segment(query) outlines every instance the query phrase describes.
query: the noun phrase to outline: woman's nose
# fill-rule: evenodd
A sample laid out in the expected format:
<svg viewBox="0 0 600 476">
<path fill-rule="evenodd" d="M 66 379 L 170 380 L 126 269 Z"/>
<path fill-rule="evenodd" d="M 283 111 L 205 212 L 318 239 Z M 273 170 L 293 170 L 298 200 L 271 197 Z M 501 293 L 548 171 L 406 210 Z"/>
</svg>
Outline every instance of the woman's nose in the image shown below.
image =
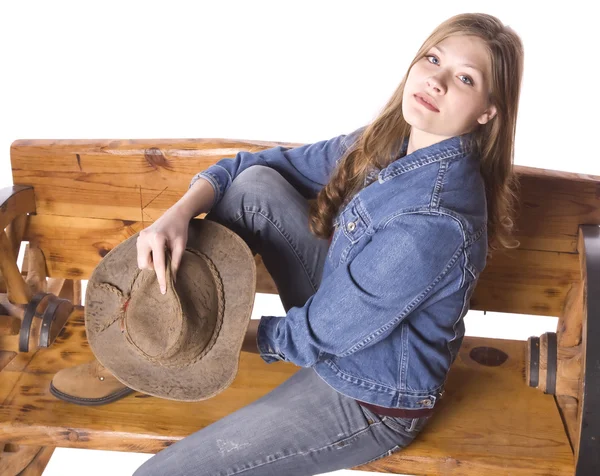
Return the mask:
<svg viewBox="0 0 600 476">
<path fill-rule="evenodd" d="M 442 82 L 438 79 L 434 77 L 430 77 L 427 81 L 427 85 L 438 92 L 442 92 L 445 90 Z"/>
</svg>

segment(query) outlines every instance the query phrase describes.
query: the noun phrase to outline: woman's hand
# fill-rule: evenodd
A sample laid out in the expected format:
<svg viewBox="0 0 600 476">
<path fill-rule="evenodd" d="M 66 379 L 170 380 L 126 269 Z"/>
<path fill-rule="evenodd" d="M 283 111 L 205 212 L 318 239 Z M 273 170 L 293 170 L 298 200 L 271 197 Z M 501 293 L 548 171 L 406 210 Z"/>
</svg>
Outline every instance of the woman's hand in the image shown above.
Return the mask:
<svg viewBox="0 0 600 476">
<path fill-rule="evenodd" d="M 211 208 L 215 195 L 213 187 L 207 179 L 199 178 L 178 202 L 170 208 L 156 221 L 150 226 L 139 233 L 137 241 L 137 260 L 139 269 L 155 269 L 161 291 L 164 295 L 166 291 L 165 248 L 171 249 L 171 265 L 174 281 L 187 243 L 189 221 L 201 213 L 207 213 Z"/>
<path fill-rule="evenodd" d="M 137 260 L 139 269 L 154 269 L 157 277 L 162 295 L 166 293 L 166 275 L 165 252 L 166 247 L 171 250 L 171 264 L 174 281 L 188 238 L 189 215 L 174 207 L 168 210 L 150 226 L 139 233 L 137 240 Z"/>
</svg>

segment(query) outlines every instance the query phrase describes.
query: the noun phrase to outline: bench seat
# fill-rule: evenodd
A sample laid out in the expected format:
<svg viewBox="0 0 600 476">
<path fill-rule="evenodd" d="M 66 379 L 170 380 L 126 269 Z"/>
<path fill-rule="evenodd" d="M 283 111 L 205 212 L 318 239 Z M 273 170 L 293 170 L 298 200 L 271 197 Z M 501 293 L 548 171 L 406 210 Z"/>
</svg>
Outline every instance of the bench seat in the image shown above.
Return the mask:
<svg viewBox="0 0 600 476">
<path fill-rule="evenodd" d="M 449 374 L 445 396 L 439 403 L 439 411 L 409 447 L 393 455 L 353 469 L 368 471 L 432 475 L 573 475 L 573 454 L 553 396 L 545 394 L 524 384 L 526 342 L 508 340 L 465 337 L 460 353 Z M 86 341 L 82 307 L 78 306 L 54 344 L 33 354 L 19 354 L 0 374 L 0 399 L 4 402 L 0 409 L 0 440 L 29 445 L 99 449 L 154 453 L 260 398 L 294 374 L 299 368 L 288 362 L 264 363 L 259 355 L 241 352 L 238 374 L 230 387 L 212 399 L 191 403 L 169 401 L 136 393 L 111 404 L 95 407 L 77 407 L 59 400 L 49 394 L 49 384 L 54 374 L 61 369 L 90 361 L 93 355 Z M 502 353 L 509 358 L 500 365 Z"/>
</svg>

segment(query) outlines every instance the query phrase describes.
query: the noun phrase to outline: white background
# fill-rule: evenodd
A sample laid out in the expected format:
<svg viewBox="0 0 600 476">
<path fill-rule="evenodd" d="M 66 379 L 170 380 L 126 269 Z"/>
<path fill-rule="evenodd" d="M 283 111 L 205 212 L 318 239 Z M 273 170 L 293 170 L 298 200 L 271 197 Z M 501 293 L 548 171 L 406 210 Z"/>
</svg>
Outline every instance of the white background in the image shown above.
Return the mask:
<svg viewBox="0 0 600 476">
<path fill-rule="evenodd" d="M 0 187 L 12 184 L 9 155 L 10 142 L 19 139 L 237 138 L 310 143 L 352 131 L 374 119 L 402 78 L 414 54 L 430 32 L 446 18 L 461 12 L 482 12 L 494 14 L 520 34 L 525 47 L 525 70 L 519 114 L 515 164 L 600 175 L 599 154 L 590 146 L 598 127 L 598 58 L 595 17 L 589 10 L 593 2 L 432 1 L 422 2 L 379 1 L 193 2 L 120 2 L 1 2 L 0 14 Z M 57 448 L 43 476 L 100 475 L 127 476 L 150 455 Z M 556 318 L 470 311 L 466 318 L 466 334 L 526 340 L 530 336 L 556 330 Z M 278 297 L 258 295 L 253 316 L 284 314 Z M 328 474 L 351 475 L 359 472 L 340 471 Z"/>
</svg>

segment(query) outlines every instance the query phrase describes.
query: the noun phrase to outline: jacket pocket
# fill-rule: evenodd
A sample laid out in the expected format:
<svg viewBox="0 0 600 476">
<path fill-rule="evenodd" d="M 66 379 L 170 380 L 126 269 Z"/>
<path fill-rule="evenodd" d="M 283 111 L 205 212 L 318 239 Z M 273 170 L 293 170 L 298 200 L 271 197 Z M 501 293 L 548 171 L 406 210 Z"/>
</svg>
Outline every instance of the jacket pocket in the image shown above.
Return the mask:
<svg viewBox="0 0 600 476">
<path fill-rule="evenodd" d="M 362 246 L 358 245 L 363 238 L 367 236 L 368 224 L 363 215 L 363 213 L 359 213 L 360 203 L 355 199 L 350 203 L 334 221 L 335 230 L 327 256 L 334 268 L 347 261 L 353 257 L 359 250 Z"/>
</svg>

